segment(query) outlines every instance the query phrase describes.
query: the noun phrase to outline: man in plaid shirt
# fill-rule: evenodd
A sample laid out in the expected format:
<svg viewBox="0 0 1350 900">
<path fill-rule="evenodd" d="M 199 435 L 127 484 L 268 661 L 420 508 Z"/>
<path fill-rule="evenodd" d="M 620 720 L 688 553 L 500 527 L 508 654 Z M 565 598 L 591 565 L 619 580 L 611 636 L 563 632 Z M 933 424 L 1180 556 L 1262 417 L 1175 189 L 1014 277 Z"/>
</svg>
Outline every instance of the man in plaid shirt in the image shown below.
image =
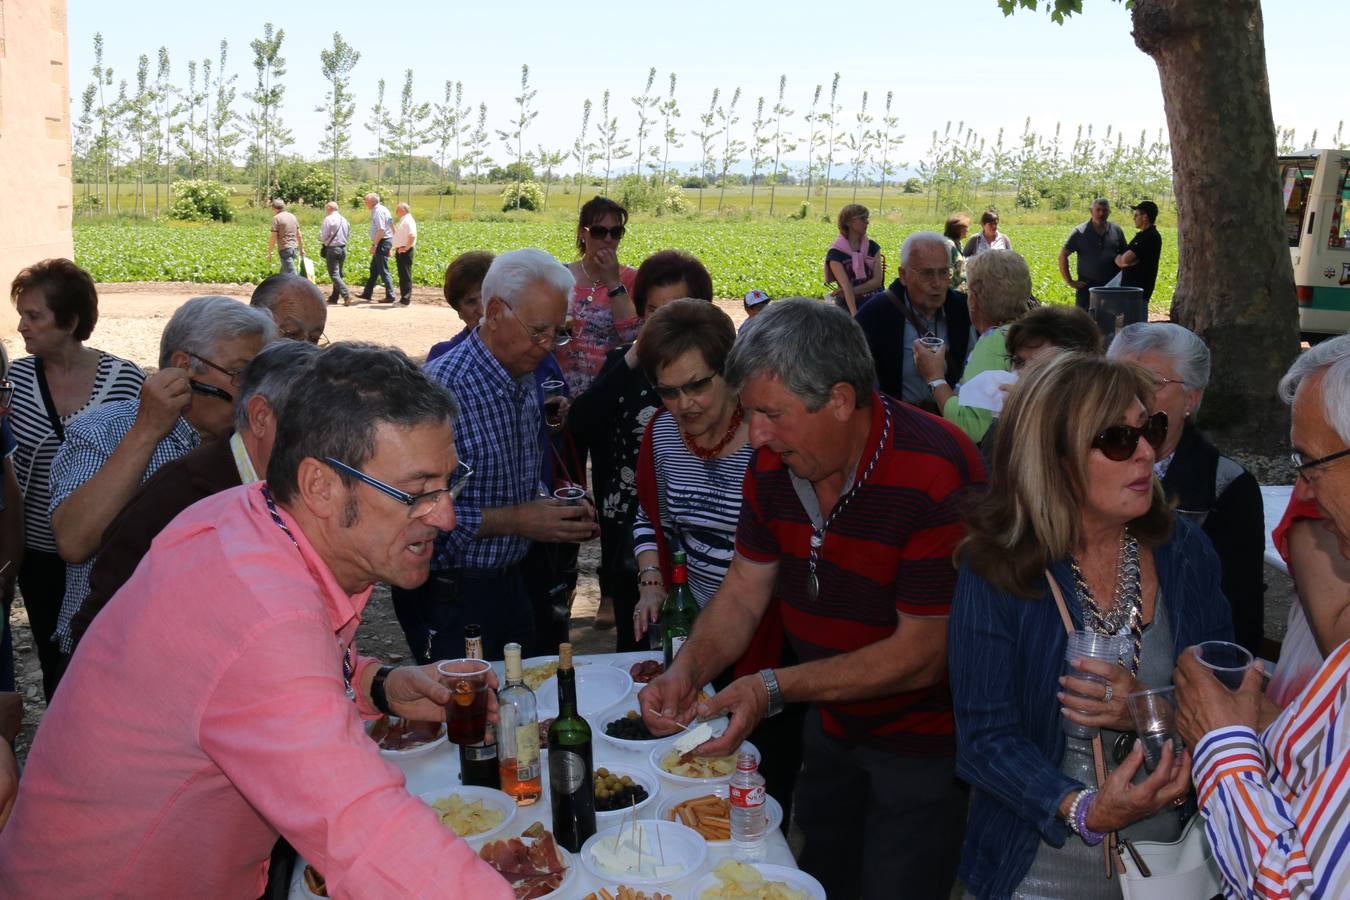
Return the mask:
<svg viewBox="0 0 1350 900">
<path fill-rule="evenodd" d="M 459 458 L 474 471 L 456 502 L 456 529 L 440 536 L 430 579 L 419 589 L 394 591 L 395 608 L 415 656 L 426 661 L 462 656 L 464 625 L 480 624 L 486 658 L 501 658 L 505 643 L 515 641 L 529 646 L 534 637 L 532 605 L 519 566 L 532 541 L 577 542 L 594 536 L 597 528 L 590 504 L 569 506 L 549 498 L 548 486 L 541 484 L 541 410 L 533 373 L 543 359 L 570 339 L 562 327 L 574 278 L 550 255 L 534 248 L 502 253 L 493 262 L 482 284 L 484 314 L 479 327 L 453 350 L 427 365 L 427 376 L 453 390 L 460 405 L 453 432 Z"/>
</svg>

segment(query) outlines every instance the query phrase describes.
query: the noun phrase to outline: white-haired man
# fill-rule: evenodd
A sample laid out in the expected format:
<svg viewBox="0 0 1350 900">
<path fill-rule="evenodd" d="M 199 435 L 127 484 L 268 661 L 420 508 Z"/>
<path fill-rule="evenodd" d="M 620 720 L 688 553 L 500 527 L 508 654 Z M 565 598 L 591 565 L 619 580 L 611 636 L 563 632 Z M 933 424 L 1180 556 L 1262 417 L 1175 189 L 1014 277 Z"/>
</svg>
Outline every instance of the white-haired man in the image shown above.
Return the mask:
<svg viewBox="0 0 1350 900">
<path fill-rule="evenodd" d="M 393 240 L 393 229 L 392 218 L 387 208 L 380 201 L 380 196 L 373 192 L 365 195 L 364 202 L 370 213 L 370 251 L 371 257 L 369 275 L 363 291 L 359 296 L 364 300 L 371 300 L 377 280 L 385 287 L 385 303 L 392 303 L 394 299 L 393 283 L 388 268 L 388 257 L 391 251 Z"/>
<path fill-rule="evenodd" d="M 393 248 L 395 255 L 399 290 L 400 304 L 406 306 L 411 303 L 413 287 L 412 270 L 415 246 L 417 239 L 417 226 L 408 203 L 402 202 L 397 205 L 396 212 L 399 218 L 394 231 Z"/>
<path fill-rule="evenodd" d="M 329 305 L 335 304 L 340 297 L 345 305 L 350 305 L 350 292 L 344 280 L 344 267 L 350 231 L 350 222 L 340 213 L 338 203 L 330 201 L 325 206 L 326 216 L 321 224 L 319 237 L 323 248 L 321 252 L 332 284 L 332 291 L 328 300 Z"/>
<path fill-rule="evenodd" d="M 415 653 L 433 660 L 463 655 L 463 625 L 480 624 L 486 658 L 499 658 L 505 643 L 515 641 L 528 646 L 534 638 L 533 612 L 520 567 L 532 541 L 577 542 L 595 535 L 593 512 L 588 506 L 568 506 L 540 497 L 541 445 L 541 407 L 533 373 L 545 357 L 571 339 L 563 329 L 573 278 L 565 268 L 543 250 L 523 249 L 496 256 L 482 283 L 483 316 L 477 329 L 457 347 L 427 365 L 426 374 L 434 381 L 452 387 L 461 404 L 454 425 L 458 457 L 475 471 L 456 503 L 457 527 L 438 538 L 431 576 L 421 588 L 394 592 L 395 608 Z"/>
<path fill-rule="evenodd" d="M 1260 669 L 1252 666 L 1238 691 L 1230 691 L 1205 670 L 1193 654 L 1183 652 L 1174 677 L 1178 702 L 1178 730 L 1194 751 L 1193 775 L 1210 842 L 1231 897 L 1350 897 L 1350 856 L 1344 849 L 1350 834 L 1350 690 L 1350 644 L 1347 640 L 1332 652 L 1302 691 L 1266 728 Z M 1315 503 L 1343 556 L 1350 560 L 1350 338 L 1350 334 L 1316 346 L 1298 358 L 1280 384 L 1281 395 L 1292 404 L 1291 440 L 1296 473 L 1295 496 Z"/>
</svg>

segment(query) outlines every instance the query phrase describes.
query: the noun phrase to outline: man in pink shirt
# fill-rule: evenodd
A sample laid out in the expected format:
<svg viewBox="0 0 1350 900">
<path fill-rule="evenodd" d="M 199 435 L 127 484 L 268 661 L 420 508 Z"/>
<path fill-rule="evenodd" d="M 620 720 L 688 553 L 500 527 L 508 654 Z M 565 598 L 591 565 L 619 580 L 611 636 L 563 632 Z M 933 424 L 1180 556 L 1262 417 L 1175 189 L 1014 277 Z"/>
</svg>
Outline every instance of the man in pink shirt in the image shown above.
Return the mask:
<svg viewBox="0 0 1350 900">
<path fill-rule="evenodd" d="M 413 719 L 440 720 L 449 695 L 429 667 L 387 667 L 356 652 L 354 636 L 374 581 L 413 588 L 426 579 L 436 531 L 453 529 L 457 463 L 452 432 L 455 402 L 397 351 L 341 343 L 326 350 L 296 381 L 282 413 L 266 482 L 234 488 L 191 506 L 157 537 L 143 562 L 87 633 L 37 734 L 11 819 L 0 835 L 0 897 L 171 896 L 256 898 L 265 886 L 268 853 L 280 833 L 326 877 L 331 896 L 512 898 L 508 883 L 440 823 L 436 812 L 406 792 L 402 772 L 382 758 L 361 727 L 382 708 Z"/>
</svg>

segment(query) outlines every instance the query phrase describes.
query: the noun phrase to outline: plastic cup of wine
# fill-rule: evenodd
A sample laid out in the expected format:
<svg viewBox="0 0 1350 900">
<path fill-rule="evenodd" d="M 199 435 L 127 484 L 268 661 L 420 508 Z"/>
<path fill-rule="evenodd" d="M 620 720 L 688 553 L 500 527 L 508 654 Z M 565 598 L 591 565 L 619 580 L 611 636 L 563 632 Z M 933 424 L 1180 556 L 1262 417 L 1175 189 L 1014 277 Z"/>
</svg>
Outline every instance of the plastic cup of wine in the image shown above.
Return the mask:
<svg viewBox="0 0 1350 900">
<path fill-rule="evenodd" d="M 1099 675 L 1074 668 L 1071 663 L 1080 657 L 1118 663 L 1121 657 L 1122 641 L 1128 639 L 1115 635 L 1106 635 L 1084 630 L 1080 630 L 1067 635 L 1065 654 L 1066 674 L 1074 678 L 1105 685 L 1107 681 Z M 1093 738 L 1099 731 L 1098 727 L 1084 725 L 1062 718 L 1062 730 L 1069 736 L 1084 740 Z"/>
<path fill-rule="evenodd" d="M 1191 652 L 1195 653 L 1203 665 L 1222 683 L 1231 690 L 1235 691 L 1240 688 L 1247 671 L 1254 663 L 1253 655 L 1245 648 L 1235 643 L 1220 641 L 1206 641 L 1192 648 Z"/>
<path fill-rule="evenodd" d="M 926 350 L 935 354 L 939 352 L 945 344 L 944 339 L 930 333 L 918 339 L 920 343 Z"/>
<path fill-rule="evenodd" d="M 484 740 L 487 718 L 488 673 L 492 671 L 490 664 L 480 659 L 452 659 L 437 663 L 437 671 L 443 684 L 451 690 L 451 697 L 445 707 L 448 739 L 460 745 L 478 743 Z"/>
<path fill-rule="evenodd" d="M 1129 694 L 1126 700 L 1136 727 L 1136 733 L 1144 749 L 1144 763 L 1147 770 L 1152 773 L 1160 760 L 1163 747 L 1170 742 L 1175 754 L 1180 754 L 1182 747 L 1180 738 L 1175 729 L 1175 687 L 1150 689 Z"/>
<path fill-rule="evenodd" d="M 571 483 L 567 483 L 554 490 L 552 495 L 554 500 L 569 506 L 582 506 L 585 496 L 585 489 L 578 485 Z"/>
<path fill-rule="evenodd" d="M 552 427 L 562 426 L 561 407 L 564 396 L 565 384 L 561 379 L 549 378 L 544 381 L 541 386 L 545 392 L 544 413 L 546 424 Z"/>
</svg>

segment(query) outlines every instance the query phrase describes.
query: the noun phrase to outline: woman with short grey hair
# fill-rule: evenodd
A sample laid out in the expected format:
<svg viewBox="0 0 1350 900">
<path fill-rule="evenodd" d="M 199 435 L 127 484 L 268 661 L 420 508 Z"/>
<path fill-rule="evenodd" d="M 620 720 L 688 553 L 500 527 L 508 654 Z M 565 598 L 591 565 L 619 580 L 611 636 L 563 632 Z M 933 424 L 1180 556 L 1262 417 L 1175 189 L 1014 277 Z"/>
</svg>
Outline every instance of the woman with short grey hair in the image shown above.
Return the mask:
<svg viewBox="0 0 1350 900">
<path fill-rule="evenodd" d="M 1214 546 L 1222 565 L 1222 590 L 1231 604 L 1237 642 L 1259 655 L 1263 638 L 1265 521 L 1259 483 L 1240 463 L 1224 455 L 1206 440 L 1195 422 L 1211 372 L 1210 352 L 1199 336 L 1179 325 L 1168 323 L 1137 323 L 1118 330 L 1108 350 L 1109 357 L 1135 363 L 1147 371 L 1155 387 L 1150 410 L 1168 412 L 1169 432 L 1157 455 L 1155 471 L 1178 514 L 1199 523 Z"/>
</svg>

